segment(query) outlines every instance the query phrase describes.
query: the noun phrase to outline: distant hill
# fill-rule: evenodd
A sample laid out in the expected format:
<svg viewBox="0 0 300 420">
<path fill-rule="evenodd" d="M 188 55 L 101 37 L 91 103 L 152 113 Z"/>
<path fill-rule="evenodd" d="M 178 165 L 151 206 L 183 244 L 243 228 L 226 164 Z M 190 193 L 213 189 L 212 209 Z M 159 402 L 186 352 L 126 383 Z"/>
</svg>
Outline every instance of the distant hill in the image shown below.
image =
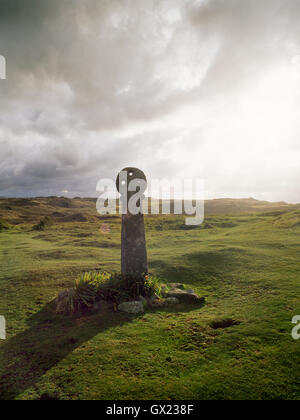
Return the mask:
<svg viewBox="0 0 300 420">
<path fill-rule="evenodd" d="M 0 198 L 0 218 L 11 224 L 34 223 L 43 217 L 48 216 L 63 222 L 89 220 L 95 220 L 100 217 L 96 209 L 96 198 L 81 198 L 77 197 L 73 199 L 62 197 L 38 197 L 36 198 Z M 205 214 L 208 215 L 257 213 L 272 212 L 280 212 L 291 211 L 300 209 L 300 204 L 290 204 L 283 202 L 274 203 L 265 201 L 256 200 L 252 198 L 244 199 L 221 199 L 207 200 L 205 203 Z M 171 213 L 173 213 L 174 205 L 174 200 L 171 204 Z M 159 201 L 160 210 L 163 202 Z M 157 205 L 159 200 L 153 200 Z"/>
<path fill-rule="evenodd" d="M 274 211 L 288 211 L 293 210 L 300 209 L 300 204 L 295 205 L 282 202 L 276 202 L 260 201 L 252 198 L 242 199 L 233 199 L 227 198 L 225 199 L 219 199 L 209 200 L 205 202 L 205 207 L 206 213 L 210 214 L 243 213 L 252 213 Z"/>
</svg>

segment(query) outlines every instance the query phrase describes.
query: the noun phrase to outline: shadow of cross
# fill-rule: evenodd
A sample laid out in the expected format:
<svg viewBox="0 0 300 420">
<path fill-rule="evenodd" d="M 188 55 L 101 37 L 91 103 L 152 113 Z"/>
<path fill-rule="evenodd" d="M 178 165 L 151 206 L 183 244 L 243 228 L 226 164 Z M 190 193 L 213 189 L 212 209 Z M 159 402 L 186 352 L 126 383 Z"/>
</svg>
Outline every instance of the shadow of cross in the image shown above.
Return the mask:
<svg viewBox="0 0 300 420">
<path fill-rule="evenodd" d="M 142 203 L 145 197 L 144 193 L 147 187 L 147 180 L 145 175 L 139 168 L 129 167 L 122 170 L 118 175 L 116 182 L 117 188 L 121 196 L 122 210 L 122 223 L 121 246 L 121 270 L 123 275 L 138 278 L 144 275 L 148 274 L 148 266 L 143 212 L 142 207 Z"/>
<path fill-rule="evenodd" d="M 55 315 L 55 303 L 52 301 L 44 307 L 37 313 L 27 320 L 28 328 L 5 341 L 0 342 L 0 351 L 2 363 L 0 367 L 0 401 L 13 400 L 25 391 L 33 386 L 50 370 L 55 367 L 71 353 L 85 343 L 91 340 L 98 335 L 117 326 L 120 327 L 133 321 L 143 317 L 143 314 L 128 314 L 119 312 L 101 311 L 96 314 L 80 314 L 72 316 Z M 182 308 L 168 307 L 159 310 L 167 313 L 188 312 L 195 310 L 195 306 L 186 306 Z M 101 363 L 94 367 L 94 375 L 100 375 L 101 368 Z M 49 395 L 40 395 L 40 399 L 49 399 Z M 69 376 L 70 381 L 73 375 L 71 370 Z M 101 389 L 98 393 L 101 397 Z M 58 396 L 52 399 L 59 399 Z"/>
<path fill-rule="evenodd" d="M 0 401 L 7 400 L 12 400 L 29 388 L 35 385 L 42 376 L 64 359 L 77 348 L 97 335 L 102 333 L 116 326 L 121 326 L 141 316 L 121 313 L 114 313 L 110 311 L 103 311 L 94 315 L 86 314 L 87 315 L 80 314 L 72 316 L 55 315 L 55 302 L 50 302 L 39 312 L 27 320 L 29 328 L 5 341 L 0 341 L 0 353 L 2 363 L 0 367 Z"/>
</svg>

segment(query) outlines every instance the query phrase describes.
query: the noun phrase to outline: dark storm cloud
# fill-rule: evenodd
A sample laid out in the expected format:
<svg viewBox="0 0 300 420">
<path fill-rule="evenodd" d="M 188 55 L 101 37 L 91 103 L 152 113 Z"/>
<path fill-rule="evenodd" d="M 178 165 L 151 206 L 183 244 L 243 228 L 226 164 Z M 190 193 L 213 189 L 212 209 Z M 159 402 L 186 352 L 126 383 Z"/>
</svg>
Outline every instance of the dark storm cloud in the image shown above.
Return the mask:
<svg viewBox="0 0 300 420">
<path fill-rule="evenodd" d="M 300 54 L 299 1 L 295 0 L 225 0 L 25 0 L 0 0 L 0 51 L 7 59 L 7 81 L 0 81 L 0 194 L 53 194 L 65 190 L 85 195 L 94 191 L 98 178 L 113 175 L 122 167 L 131 164 L 141 165 L 155 177 L 184 173 L 187 167 L 191 174 L 208 178 L 212 189 L 217 191 L 226 187 L 220 167 L 233 166 L 230 157 L 226 164 L 223 158 L 228 149 L 235 153 L 237 141 L 242 138 L 247 151 L 252 141 L 246 136 L 252 117 L 240 128 L 229 132 L 225 141 L 222 134 L 227 130 L 227 120 L 234 127 L 235 110 L 244 99 L 244 91 L 278 66 Z M 266 192 L 278 188 L 266 174 L 261 161 L 256 161 L 257 178 L 262 177 L 259 183 Z M 256 188 L 251 173 L 241 150 L 240 158 L 246 168 L 242 185 L 244 189 Z M 280 170 L 290 175 L 281 181 L 294 183 L 297 173 L 287 165 Z M 286 144 L 288 149 L 291 143 L 299 154 L 299 148 L 296 139 L 299 131 L 297 126 Z M 197 155 L 206 157 L 201 167 L 195 159 Z M 183 117 L 178 115 L 184 107 L 190 107 Z M 251 140 L 258 146 L 262 140 L 258 137 Z M 277 148 L 287 139 L 277 139 Z M 237 179 L 239 167 L 232 177 Z M 273 164 L 278 167 L 276 154 Z M 189 109 L 195 114 L 192 120 Z"/>
</svg>

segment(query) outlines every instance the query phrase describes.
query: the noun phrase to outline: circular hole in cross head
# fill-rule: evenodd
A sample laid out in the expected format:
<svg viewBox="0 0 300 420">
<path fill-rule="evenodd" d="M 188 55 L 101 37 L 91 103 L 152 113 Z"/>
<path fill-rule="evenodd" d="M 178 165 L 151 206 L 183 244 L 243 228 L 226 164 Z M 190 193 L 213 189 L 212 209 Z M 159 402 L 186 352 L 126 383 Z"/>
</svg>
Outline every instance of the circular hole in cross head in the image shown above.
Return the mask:
<svg viewBox="0 0 300 420">
<path fill-rule="evenodd" d="M 121 185 L 125 185 L 126 183 L 126 181 L 124 179 L 121 183 Z"/>
<path fill-rule="evenodd" d="M 133 171 L 129 172 L 129 176 L 132 177 L 133 176 L 133 172 L 131 172 Z"/>
</svg>

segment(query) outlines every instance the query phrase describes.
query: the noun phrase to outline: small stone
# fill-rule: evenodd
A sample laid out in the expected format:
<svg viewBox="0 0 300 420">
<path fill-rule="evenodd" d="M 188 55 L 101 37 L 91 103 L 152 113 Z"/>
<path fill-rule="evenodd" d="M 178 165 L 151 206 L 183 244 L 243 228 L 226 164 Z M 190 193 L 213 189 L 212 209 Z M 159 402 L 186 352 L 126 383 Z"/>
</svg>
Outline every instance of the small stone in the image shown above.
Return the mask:
<svg viewBox="0 0 300 420">
<path fill-rule="evenodd" d="M 185 290 L 187 294 L 188 293 L 194 294 L 195 293 L 193 289 L 187 289 Z"/>
<path fill-rule="evenodd" d="M 180 302 L 187 303 L 189 303 L 200 304 L 205 302 L 205 298 L 200 297 L 195 293 L 189 293 L 185 290 L 183 290 L 176 288 L 178 289 L 173 289 L 169 291 L 168 292 L 166 295 L 168 297 L 173 297 L 177 298 Z"/>
<path fill-rule="evenodd" d="M 144 306 L 142 302 L 140 301 L 133 301 L 129 302 L 124 302 L 118 305 L 118 310 L 123 312 L 135 314 L 144 312 Z"/>
<path fill-rule="evenodd" d="M 168 305 L 171 304 L 179 304 L 180 302 L 178 298 L 176 297 L 169 297 L 165 299 L 165 303 Z"/>
</svg>

